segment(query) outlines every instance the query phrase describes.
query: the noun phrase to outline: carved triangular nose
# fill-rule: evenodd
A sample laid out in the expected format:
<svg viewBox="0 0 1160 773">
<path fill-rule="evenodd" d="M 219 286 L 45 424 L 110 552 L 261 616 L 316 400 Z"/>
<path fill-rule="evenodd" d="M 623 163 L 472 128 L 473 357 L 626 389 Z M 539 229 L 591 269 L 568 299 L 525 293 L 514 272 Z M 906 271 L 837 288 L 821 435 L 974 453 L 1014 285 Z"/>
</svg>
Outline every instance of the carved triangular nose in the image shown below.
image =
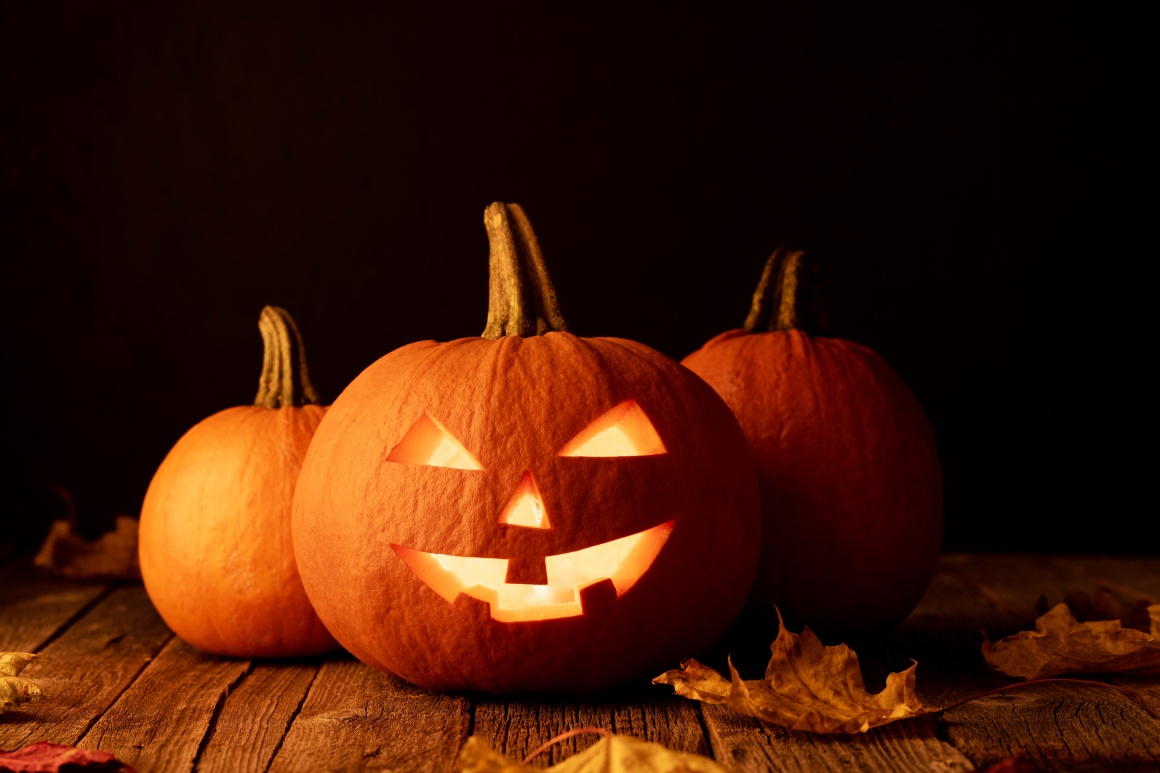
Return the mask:
<svg viewBox="0 0 1160 773">
<path fill-rule="evenodd" d="M 524 472 L 513 496 L 500 515 L 499 522 L 515 526 L 544 529 L 551 529 L 545 508 L 530 470 Z"/>
</svg>

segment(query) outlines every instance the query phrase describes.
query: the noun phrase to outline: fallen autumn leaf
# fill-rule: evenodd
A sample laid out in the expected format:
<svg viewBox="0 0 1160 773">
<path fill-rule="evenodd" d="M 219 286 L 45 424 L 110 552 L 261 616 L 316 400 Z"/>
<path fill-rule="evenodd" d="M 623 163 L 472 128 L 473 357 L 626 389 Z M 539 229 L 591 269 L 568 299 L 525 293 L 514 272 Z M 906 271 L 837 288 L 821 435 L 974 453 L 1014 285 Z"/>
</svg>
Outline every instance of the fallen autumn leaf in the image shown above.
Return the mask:
<svg viewBox="0 0 1160 773">
<path fill-rule="evenodd" d="M 1160 605 L 1147 606 L 1151 631 L 1147 632 L 1124 626 L 1120 619 L 1081 622 L 1074 616 L 1066 603 L 1060 603 L 1038 618 L 1033 631 L 1022 631 L 993 643 L 985 638 L 982 647 L 982 655 L 992 667 L 1007 675 L 1025 679 L 1038 679 L 1065 674 L 1114 673 L 1120 675 L 1151 676 L 1160 675 Z"/>
<path fill-rule="evenodd" d="M 41 690 L 33 681 L 19 676 L 22 670 L 33 660 L 38 656 L 32 653 L 12 652 L 2 652 L 0 656 L 0 713 L 4 712 L 5 708 L 22 702 L 35 700 L 42 696 Z"/>
<path fill-rule="evenodd" d="M 34 560 L 35 565 L 54 574 L 77 580 L 100 579 L 115 579 L 140 580 L 140 571 L 138 557 L 138 521 L 128 516 L 118 515 L 115 521 L 115 528 L 91 542 L 84 539 L 76 530 L 75 520 L 59 520 L 55 522 Z"/>
<path fill-rule="evenodd" d="M 116 759 L 111 752 L 88 750 L 40 741 L 10 752 L 0 750 L 0 773 L 11 771 L 15 773 L 70 773 L 74 771 L 86 773 L 136 773 L 135 769 Z"/>
<path fill-rule="evenodd" d="M 915 691 L 916 663 L 902 673 L 891 673 L 882 692 L 873 695 L 865 690 L 857 656 L 847 645 L 825 646 L 807 626 L 799 636 L 787 630 L 778 612 L 780 631 L 771 646 L 772 655 L 763 680 L 742 681 L 730 660 L 730 680 L 693 659 L 682 662 L 682 670 L 671 670 L 653 679 L 654 683 L 672 685 L 678 695 L 709 703 L 724 704 L 736 712 L 791 729 L 819 733 L 863 733 L 871 728 L 897 720 L 934 713 L 939 709 L 923 706 Z"/>
<path fill-rule="evenodd" d="M 604 737 L 598 742 L 558 764 L 545 769 L 532 767 L 496 752 L 487 741 L 476 736 L 469 737 L 458 755 L 457 764 L 460 773 L 540 773 L 545 770 L 555 773 L 688 773 L 726 773 L 725 769 L 709 758 L 671 750 L 661 745 L 631 736 L 603 733 Z M 569 736 L 574 733 L 566 733 L 553 741 Z"/>
</svg>

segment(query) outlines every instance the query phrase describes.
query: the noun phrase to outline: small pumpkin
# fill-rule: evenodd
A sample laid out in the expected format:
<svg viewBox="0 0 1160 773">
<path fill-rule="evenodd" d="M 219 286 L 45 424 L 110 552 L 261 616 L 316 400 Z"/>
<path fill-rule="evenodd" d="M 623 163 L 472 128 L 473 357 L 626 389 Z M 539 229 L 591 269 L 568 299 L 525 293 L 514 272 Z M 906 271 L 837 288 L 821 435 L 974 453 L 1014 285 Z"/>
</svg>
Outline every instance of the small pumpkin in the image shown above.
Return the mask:
<svg viewBox="0 0 1160 773">
<path fill-rule="evenodd" d="M 146 591 L 166 624 L 187 643 L 209 653 L 240 657 L 288 657 L 318 654 L 338 647 L 311 607 L 298 575 L 291 545 L 290 515 L 293 492 L 303 457 L 325 410 L 309 380 L 301 334 L 286 310 L 268 305 L 261 312 L 259 326 L 266 351 L 255 405 L 228 408 L 202 420 L 180 438 L 161 463 L 148 488 L 140 515 L 139 558 Z"/>
<path fill-rule="evenodd" d="M 778 249 L 768 260 L 743 329 L 722 333 L 682 361 L 714 387 L 731 407 L 745 434 L 759 472 L 763 515 L 762 553 L 755 596 L 775 602 L 788 619 L 823 631 L 854 632 L 888 628 L 902 621 L 915 606 L 931 579 L 940 548 L 943 519 L 941 472 L 933 434 L 918 399 L 883 358 L 865 346 L 827 335 L 811 272 L 803 252 Z"/>
<path fill-rule="evenodd" d="M 340 394 L 319 427 L 302 468 L 294 503 L 293 540 L 304 586 L 316 610 L 339 642 L 367 664 L 432 689 L 582 693 L 606 689 L 701 651 L 720 636 L 742 607 L 755 572 L 760 525 L 756 478 L 742 434 L 728 408 L 707 384 L 672 359 L 642 344 L 619 338 L 584 338 L 568 333 L 533 230 L 519 205 L 494 203 L 485 210 L 491 263 L 489 314 L 484 336 L 408 344 L 373 363 Z"/>
</svg>

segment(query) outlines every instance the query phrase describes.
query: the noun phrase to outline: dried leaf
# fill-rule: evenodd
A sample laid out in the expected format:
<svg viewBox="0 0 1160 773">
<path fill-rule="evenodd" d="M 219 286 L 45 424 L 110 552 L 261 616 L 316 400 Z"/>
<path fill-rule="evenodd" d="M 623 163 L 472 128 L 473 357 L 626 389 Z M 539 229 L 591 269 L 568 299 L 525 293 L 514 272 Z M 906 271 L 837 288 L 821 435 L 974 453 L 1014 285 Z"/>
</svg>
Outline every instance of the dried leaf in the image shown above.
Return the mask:
<svg viewBox="0 0 1160 773">
<path fill-rule="evenodd" d="M 496 752 L 487 741 L 476 736 L 469 736 L 456 761 L 459 773 L 542 773 L 546 770 L 559 773 L 727 773 L 724 768 L 709 758 L 671 750 L 659 744 L 624 735 L 608 734 L 592 746 L 560 763 L 545 769 L 534 767 L 515 761 Z"/>
<path fill-rule="evenodd" d="M 856 654 L 847 645 L 825 646 L 807 626 L 800 636 L 787 631 L 779 613 L 780 630 L 771 647 L 772 655 L 763 680 L 742 681 L 733 665 L 729 662 L 731 677 L 728 681 L 715 671 L 691 659 L 682 663 L 682 670 L 671 670 L 653 679 L 654 683 L 673 685 L 678 695 L 709 703 L 725 704 L 736 712 L 791 729 L 819 733 L 860 733 L 895 720 L 928 714 L 939 710 L 922 705 L 915 691 L 915 664 L 903 672 L 889 674 L 884 691 L 872 695 L 865 690 Z"/>
<path fill-rule="evenodd" d="M 22 702 L 35 700 L 43 696 L 40 688 L 31 680 L 18 676 L 21 672 L 37 655 L 32 653 L 14 652 L 0 653 L 0 713 L 4 712 L 5 708 Z"/>
<path fill-rule="evenodd" d="M 1034 631 L 1023 631 L 993 643 L 985 639 L 982 645 L 983 656 L 992 667 L 1010 676 L 1026 679 L 1037 679 L 1067 674 L 1115 673 L 1120 675 L 1153 676 L 1160 675 L 1160 605 L 1147 606 L 1151 630 L 1147 632 L 1124 626 L 1120 619 L 1082 622 L 1076 619 L 1066 603 L 1060 603 L 1037 619 Z"/>
<path fill-rule="evenodd" d="M 34 560 L 35 565 L 56 574 L 73 579 L 140 579 L 140 570 L 138 560 L 138 521 L 128 516 L 118 515 L 115 521 L 115 529 L 100 536 L 96 541 L 89 542 L 75 532 L 75 519 L 55 521 L 46 539 Z"/>
<path fill-rule="evenodd" d="M 118 760 L 109 752 L 87 750 L 40 741 L 11 752 L 0 751 L 0 771 L 15 771 L 19 773 L 72 773 L 72 771 L 84 771 L 84 773 L 136 773 L 134 768 Z"/>
</svg>

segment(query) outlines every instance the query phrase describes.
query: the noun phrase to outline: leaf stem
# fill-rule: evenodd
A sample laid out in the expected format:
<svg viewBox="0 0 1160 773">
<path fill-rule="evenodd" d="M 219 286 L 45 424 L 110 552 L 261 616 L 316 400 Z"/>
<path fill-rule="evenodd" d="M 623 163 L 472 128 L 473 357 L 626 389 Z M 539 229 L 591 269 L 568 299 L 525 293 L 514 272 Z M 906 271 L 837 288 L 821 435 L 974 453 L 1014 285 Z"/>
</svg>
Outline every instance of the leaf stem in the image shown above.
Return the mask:
<svg viewBox="0 0 1160 773">
<path fill-rule="evenodd" d="M 553 745 L 576 735 L 583 734 L 598 734 L 602 736 L 611 736 L 612 732 L 604 728 L 588 727 L 583 727 L 570 730 L 560 734 L 551 739 L 530 753 L 521 763 L 526 764 L 541 753 Z"/>
</svg>

